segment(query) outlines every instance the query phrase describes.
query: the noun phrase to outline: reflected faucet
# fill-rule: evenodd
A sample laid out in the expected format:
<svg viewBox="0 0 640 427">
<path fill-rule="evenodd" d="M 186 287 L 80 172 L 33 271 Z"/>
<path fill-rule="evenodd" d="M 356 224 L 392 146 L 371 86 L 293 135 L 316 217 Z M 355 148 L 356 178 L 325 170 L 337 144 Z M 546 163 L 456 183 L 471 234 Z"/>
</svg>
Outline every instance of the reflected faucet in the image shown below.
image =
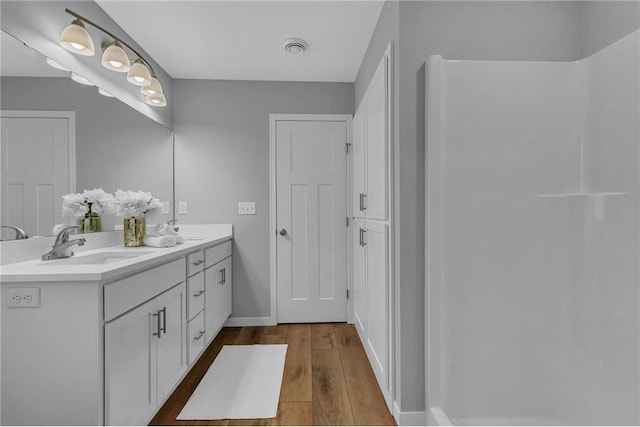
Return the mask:
<svg viewBox="0 0 640 427">
<path fill-rule="evenodd" d="M 28 234 L 22 229 L 18 227 L 9 225 L 1 225 L 0 227 L 2 228 L 6 228 L 14 230 L 16 234 L 14 240 L 17 240 L 28 239 Z"/>
<path fill-rule="evenodd" d="M 73 232 L 78 229 L 78 226 L 71 225 L 62 229 L 58 234 L 51 250 L 42 256 L 41 260 L 51 260 L 71 257 L 75 254 L 70 248 L 75 245 L 82 246 L 86 243 L 85 238 L 81 238 L 72 240 L 69 240 L 69 235 Z"/>
</svg>

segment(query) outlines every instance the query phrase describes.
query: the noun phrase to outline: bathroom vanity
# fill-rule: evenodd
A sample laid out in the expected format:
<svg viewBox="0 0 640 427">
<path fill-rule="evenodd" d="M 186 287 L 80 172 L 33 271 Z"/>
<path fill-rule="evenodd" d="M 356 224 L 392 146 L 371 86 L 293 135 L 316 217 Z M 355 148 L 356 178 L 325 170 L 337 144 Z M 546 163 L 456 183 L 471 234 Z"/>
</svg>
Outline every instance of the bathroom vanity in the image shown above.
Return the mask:
<svg viewBox="0 0 640 427">
<path fill-rule="evenodd" d="M 54 261 L 33 260 L 2 266 L 2 425 L 118 425 L 147 424 L 221 328 L 231 313 L 232 229 L 228 226 L 208 235 L 189 238 L 184 244 L 169 248 L 140 248 L 108 247 L 82 252 L 73 257 Z"/>
</svg>

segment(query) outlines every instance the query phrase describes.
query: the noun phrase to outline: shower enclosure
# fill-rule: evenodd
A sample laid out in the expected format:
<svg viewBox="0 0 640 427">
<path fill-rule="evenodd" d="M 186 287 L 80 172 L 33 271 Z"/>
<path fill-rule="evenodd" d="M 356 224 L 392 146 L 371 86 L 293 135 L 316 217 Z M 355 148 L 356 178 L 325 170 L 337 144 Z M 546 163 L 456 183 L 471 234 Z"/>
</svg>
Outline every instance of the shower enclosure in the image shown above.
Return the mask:
<svg viewBox="0 0 640 427">
<path fill-rule="evenodd" d="M 569 62 L 448 61 L 436 56 L 429 59 L 427 76 L 426 251 L 427 411 L 430 423 L 470 425 L 640 425 L 640 108 L 640 32 L 636 31 L 584 60 Z"/>
</svg>

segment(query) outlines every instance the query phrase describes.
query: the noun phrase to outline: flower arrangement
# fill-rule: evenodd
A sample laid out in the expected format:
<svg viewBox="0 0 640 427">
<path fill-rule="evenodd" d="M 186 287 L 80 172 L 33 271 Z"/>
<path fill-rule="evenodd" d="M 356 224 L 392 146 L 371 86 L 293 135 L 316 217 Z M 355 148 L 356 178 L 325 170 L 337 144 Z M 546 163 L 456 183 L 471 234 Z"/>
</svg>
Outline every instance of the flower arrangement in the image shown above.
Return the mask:
<svg viewBox="0 0 640 427">
<path fill-rule="evenodd" d="M 89 214 L 108 214 L 113 212 L 113 206 L 114 196 L 106 192 L 101 188 L 97 188 L 92 190 L 86 190 L 82 193 L 70 193 L 63 196 L 62 211 L 63 215 L 69 216 L 77 218 L 83 217 Z"/>
<path fill-rule="evenodd" d="M 161 203 L 159 199 L 153 197 L 152 193 L 140 191 L 125 191 L 118 189 L 115 194 L 114 200 L 115 214 L 127 218 L 144 216 L 142 215 L 149 213 L 161 208 Z"/>
</svg>

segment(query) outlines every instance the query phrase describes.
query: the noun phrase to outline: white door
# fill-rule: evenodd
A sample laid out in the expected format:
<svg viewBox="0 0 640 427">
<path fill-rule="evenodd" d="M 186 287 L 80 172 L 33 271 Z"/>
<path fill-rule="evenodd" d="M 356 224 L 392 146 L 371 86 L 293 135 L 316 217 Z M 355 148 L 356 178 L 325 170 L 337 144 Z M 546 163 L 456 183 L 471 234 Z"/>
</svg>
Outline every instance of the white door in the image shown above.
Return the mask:
<svg viewBox="0 0 640 427">
<path fill-rule="evenodd" d="M 277 264 L 277 307 L 278 323 L 346 321 L 348 312 L 346 295 L 347 287 L 347 238 L 346 161 L 347 121 L 276 121 L 275 129 L 276 171 L 276 214 L 277 236 L 276 252 Z"/>
<path fill-rule="evenodd" d="M 53 225 L 67 221 L 61 214 L 62 195 L 73 191 L 70 175 L 70 160 L 70 151 L 69 118 L 19 117 L 2 117 L 0 125 L 2 132 L 2 159 L 1 174 L 2 188 L 1 192 L 2 210 L 0 216 L 3 225 L 13 225 L 24 229 L 30 236 L 39 235 L 51 235 Z M 2 239 L 13 239 L 13 232 L 3 230 Z"/>
</svg>

